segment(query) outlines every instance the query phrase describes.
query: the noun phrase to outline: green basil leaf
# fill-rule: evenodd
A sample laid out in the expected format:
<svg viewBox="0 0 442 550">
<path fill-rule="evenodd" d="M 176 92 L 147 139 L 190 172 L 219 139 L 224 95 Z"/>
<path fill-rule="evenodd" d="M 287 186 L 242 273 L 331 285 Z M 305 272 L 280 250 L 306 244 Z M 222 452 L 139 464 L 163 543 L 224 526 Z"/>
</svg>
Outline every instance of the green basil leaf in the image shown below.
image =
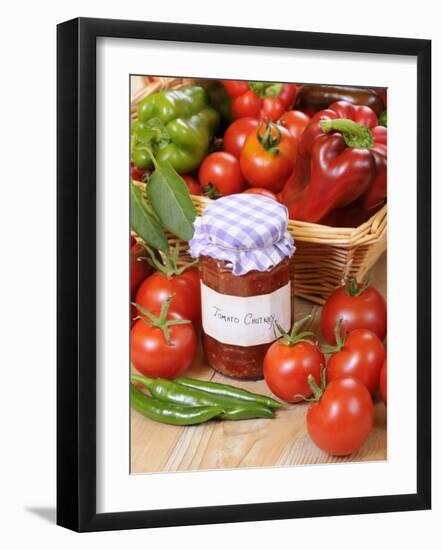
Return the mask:
<svg viewBox="0 0 442 550">
<path fill-rule="evenodd" d="M 144 198 L 142 190 L 136 185 L 131 182 L 131 226 L 134 231 L 150 246 L 160 250 L 168 255 L 169 249 L 168 242 L 165 234 L 159 222 Z"/>
<path fill-rule="evenodd" d="M 184 240 L 189 241 L 193 236 L 194 230 L 193 225 L 196 215 L 196 211 L 189 194 L 188 189 L 184 181 L 177 173 L 168 161 L 162 161 L 157 164 L 156 169 L 149 179 L 147 190 L 148 197 L 153 209 L 164 226 L 175 235 Z"/>
</svg>

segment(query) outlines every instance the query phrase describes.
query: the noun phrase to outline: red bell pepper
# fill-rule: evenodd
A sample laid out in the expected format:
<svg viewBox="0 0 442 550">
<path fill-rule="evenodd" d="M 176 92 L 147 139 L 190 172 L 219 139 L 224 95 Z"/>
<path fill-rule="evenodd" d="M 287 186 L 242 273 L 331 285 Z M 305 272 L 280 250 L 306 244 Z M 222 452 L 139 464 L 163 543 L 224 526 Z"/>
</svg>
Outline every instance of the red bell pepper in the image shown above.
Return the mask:
<svg viewBox="0 0 442 550">
<path fill-rule="evenodd" d="M 359 199 L 365 209 L 371 209 L 384 200 L 386 193 L 387 152 L 386 143 L 386 128 L 378 126 L 378 119 L 373 110 L 366 106 L 358 106 L 339 100 L 316 114 L 303 133 L 298 144 L 296 163 L 292 174 L 281 192 L 280 200 L 288 207 L 290 218 L 316 223 L 321 221 L 327 214 L 336 208 L 344 207 Z"/>
<path fill-rule="evenodd" d="M 291 84 L 221 80 L 222 83 L 231 99 L 231 108 L 233 119 L 245 117 L 261 118 L 263 120 L 269 120 L 273 122 L 279 119 L 288 108 L 292 106 L 296 98 L 297 90 L 296 84 Z"/>
</svg>

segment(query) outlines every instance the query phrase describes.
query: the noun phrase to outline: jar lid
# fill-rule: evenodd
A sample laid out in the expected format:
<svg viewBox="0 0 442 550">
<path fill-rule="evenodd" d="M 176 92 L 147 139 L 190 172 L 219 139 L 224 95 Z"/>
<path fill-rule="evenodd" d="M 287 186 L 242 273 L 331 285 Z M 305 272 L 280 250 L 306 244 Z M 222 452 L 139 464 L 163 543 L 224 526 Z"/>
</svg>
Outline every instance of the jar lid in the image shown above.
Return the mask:
<svg viewBox="0 0 442 550">
<path fill-rule="evenodd" d="M 293 240 L 287 229 L 288 219 L 288 212 L 286 207 L 272 199 L 261 195 L 249 194 L 236 194 L 220 198 L 213 202 L 194 223 L 195 233 L 189 244 L 191 257 L 197 258 L 202 255 L 225 261 L 232 266 L 232 272 L 236 275 L 242 275 L 253 270 L 266 271 L 277 265 L 286 257 L 291 257 L 295 249 Z"/>
</svg>

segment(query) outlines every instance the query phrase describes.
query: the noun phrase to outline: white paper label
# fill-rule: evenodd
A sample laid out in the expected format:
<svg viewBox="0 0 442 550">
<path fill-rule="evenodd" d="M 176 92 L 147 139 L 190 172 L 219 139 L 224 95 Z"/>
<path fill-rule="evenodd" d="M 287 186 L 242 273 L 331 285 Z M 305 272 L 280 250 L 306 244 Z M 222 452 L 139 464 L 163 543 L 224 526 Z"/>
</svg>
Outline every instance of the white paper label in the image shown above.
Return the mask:
<svg viewBox="0 0 442 550">
<path fill-rule="evenodd" d="M 202 324 L 205 333 L 222 343 L 243 346 L 253 346 L 272 342 L 280 336 L 275 325 L 276 320 L 286 332 L 290 330 L 291 314 L 290 283 L 270 294 L 246 297 L 235 296 L 218 293 L 201 282 L 202 312 Z"/>
</svg>

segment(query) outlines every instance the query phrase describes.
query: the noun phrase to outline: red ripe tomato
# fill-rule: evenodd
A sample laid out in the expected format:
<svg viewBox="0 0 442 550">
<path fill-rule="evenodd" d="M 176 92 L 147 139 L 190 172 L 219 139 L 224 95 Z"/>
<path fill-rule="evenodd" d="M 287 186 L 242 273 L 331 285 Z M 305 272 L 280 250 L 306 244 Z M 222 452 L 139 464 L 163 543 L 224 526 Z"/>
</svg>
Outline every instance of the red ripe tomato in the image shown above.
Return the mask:
<svg viewBox="0 0 442 550">
<path fill-rule="evenodd" d="M 268 123 L 259 128 L 257 132 L 251 133 L 246 140 L 240 158 L 240 164 L 242 172 L 248 183 L 255 187 L 262 187 L 270 190 L 276 193 L 280 191 L 293 170 L 295 158 L 296 145 L 291 135 L 284 127 L 272 123 Z"/>
<path fill-rule="evenodd" d="M 172 324 L 177 321 L 167 320 L 161 316 L 154 322 L 145 315 L 141 319 L 137 320 L 131 331 L 131 360 L 135 368 L 145 376 L 173 379 L 184 373 L 190 366 L 195 356 L 197 348 L 197 337 L 192 323 L 180 324 Z"/>
<path fill-rule="evenodd" d="M 257 131 L 259 124 L 258 119 L 250 117 L 244 117 L 236 120 L 228 127 L 224 135 L 224 151 L 233 155 L 239 159 L 243 147 L 247 137 L 253 131 Z"/>
<path fill-rule="evenodd" d="M 249 86 L 247 81 L 223 80 L 221 81 L 229 96 L 233 98 L 243 94 L 249 90 Z"/>
<path fill-rule="evenodd" d="M 254 187 L 251 187 L 242 192 L 245 194 L 255 194 L 264 196 L 272 199 L 278 202 L 278 199 L 276 195 L 267 189 Z"/>
<path fill-rule="evenodd" d="M 310 121 L 310 117 L 301 111 L 295 110 L 297 111 L 289 111 L 283 114 L 279 122 L 283 126 L 286 128 L 296 141 L 296 145 L 300 138 L 306 127 Z"/>
<path fill-rule="evenodd" d="M 381 368 L 379 380 L 379 389 L 381 397 L 385 405 L 387 404 L 387 359 L 385 359 Z"/>
<path fill-rule="evenodd" d="M 130 284 L 131 296 L 133 296 L 144 279 L 152 273 L 153 269 L 149 263 L 145 259 L 141 259 L 147 257 L 147 253 L 143 246 L 135 242 L 131 247 L 130 254 Z"/>
<path fill-rule="evenodd" d="M 262 102 L 261 98 L 252 90 L 250 89 L 241 95 L 237 96 L 232 99 L 232 114 L 234 119 L 245 117 L 259 118 L 261 110 Z"/>
<path fill-rule="evenodd" d="M 275 97 L 265 96 L 262 101 L 262 107 L 260 113 L 260 118 L 263 120 L 269 120 L 273 122 L 277 121 L 283 114 L 285 112 L 286 106 L 279 96 Z"/>
<path fill-rule="evenodd" d="M 358 450 L 366 440 L 372 428 L 374 412 L 374 407 L 370 394 L 364 385 L 355 378 L 340 378 L 329 383 L 325 389 L 319 390 L 318 401 L 309 406 L 306 417 L 308 433 L 314 444 L 322 450 L 334 456 L 347 456 Z"/>
<path fill-rule="evenodd" d="M 181 177 L 185 182 L 188 188 L 190 194 L 195 195 L 201 195 L 201 188 L 199 184 L 193 177 L 186 175 L 182 175 Z"/>
<path fill-rule="evenodd" d="M 204 194 L 214 199 L 223 196 L 243 192 L 245 181 L 241 171 L 239 160 L 230 153 L 222 152 L 216 152 L 207 156 L 202 163 L 199 170 L 199 181 Z"/>
<path fill-rule="evenodd" d="M 131 176 L 132 180 L 137 181 L 145 181 L 146 177 L 146 171 L 141 169 L 137 167 L 132 163 L 131 164 Z"/>
<path fill-rule="evenodd" d="M 322 310 L 321 323 L 321 329 L 324 339 L 331 344 L 335 343 L 334 329 L 339 319 L 343 319 L 343 325 L 348 332 L 358 328 L 363 328 L 368 329 L 375 333 L 381 340 L 385 339 L 387 327 L 387 311 L 385 299 L 374 287 L 364 287 L 356 283 L 355 279 L 352 279 L 343 286 L 334 291 L 327 300 Z"/>
<path fill-rule="evenodd" d="M 168 314 L 170 318 L 190 319 L 196 326 L 200 323 L 201 313 L 200 276 L 198 270 L 194 269 L 189 269 L 178 275 L 167 275 L 158 271 L 144 280 L 137 292 L 136 297 L 136 303 L 151 312 L 158 314 L 164 302 L 168 299 L 173 298 L 169 308 Z"/>
<path fill-rule="evenodd" d="M 282 89 L 278 97 L 282 102 L 286 109 L 294 104 L 297 94 L 297 84 L 291 84 L 285 83 L 287 84 L 283 84 Z"/>
<path fill-rule="evenodd" d="M 310 316 L 296 322 L 290 334 L 283 332 L 283 337 L 271 345 L 265 354 L 263 365 L 264 377 L 268 386 L 274 394 L 286 402 L 295 403 L 309 397 L 313 392 L 308 380 L 310 374 L 316 383 L 320 383 L 321 372 L 325 365 L 325 360 L 324 356 L 316 344 L 305 340 L 305 337 L 314 334 L 310 332 L 297 333 L 298 329 Z"/>
<path fill-rule="evenodd" d="M 338 332 L 340 328 L 338 323 L 337 337 L 338 337 L 337 351 L 329 358 L 327 368 L 327 376 L 329 381 L 341 378 L 352 377 L 356 378 L 363 383 L 372 395 L 378 387 L 381 368 L 386 356 L 384 345 L 378 337 L 372 332 L 366 329 L 357 329 L 349 333 L 348 336 L 341 339 Z"/>
</svg>

